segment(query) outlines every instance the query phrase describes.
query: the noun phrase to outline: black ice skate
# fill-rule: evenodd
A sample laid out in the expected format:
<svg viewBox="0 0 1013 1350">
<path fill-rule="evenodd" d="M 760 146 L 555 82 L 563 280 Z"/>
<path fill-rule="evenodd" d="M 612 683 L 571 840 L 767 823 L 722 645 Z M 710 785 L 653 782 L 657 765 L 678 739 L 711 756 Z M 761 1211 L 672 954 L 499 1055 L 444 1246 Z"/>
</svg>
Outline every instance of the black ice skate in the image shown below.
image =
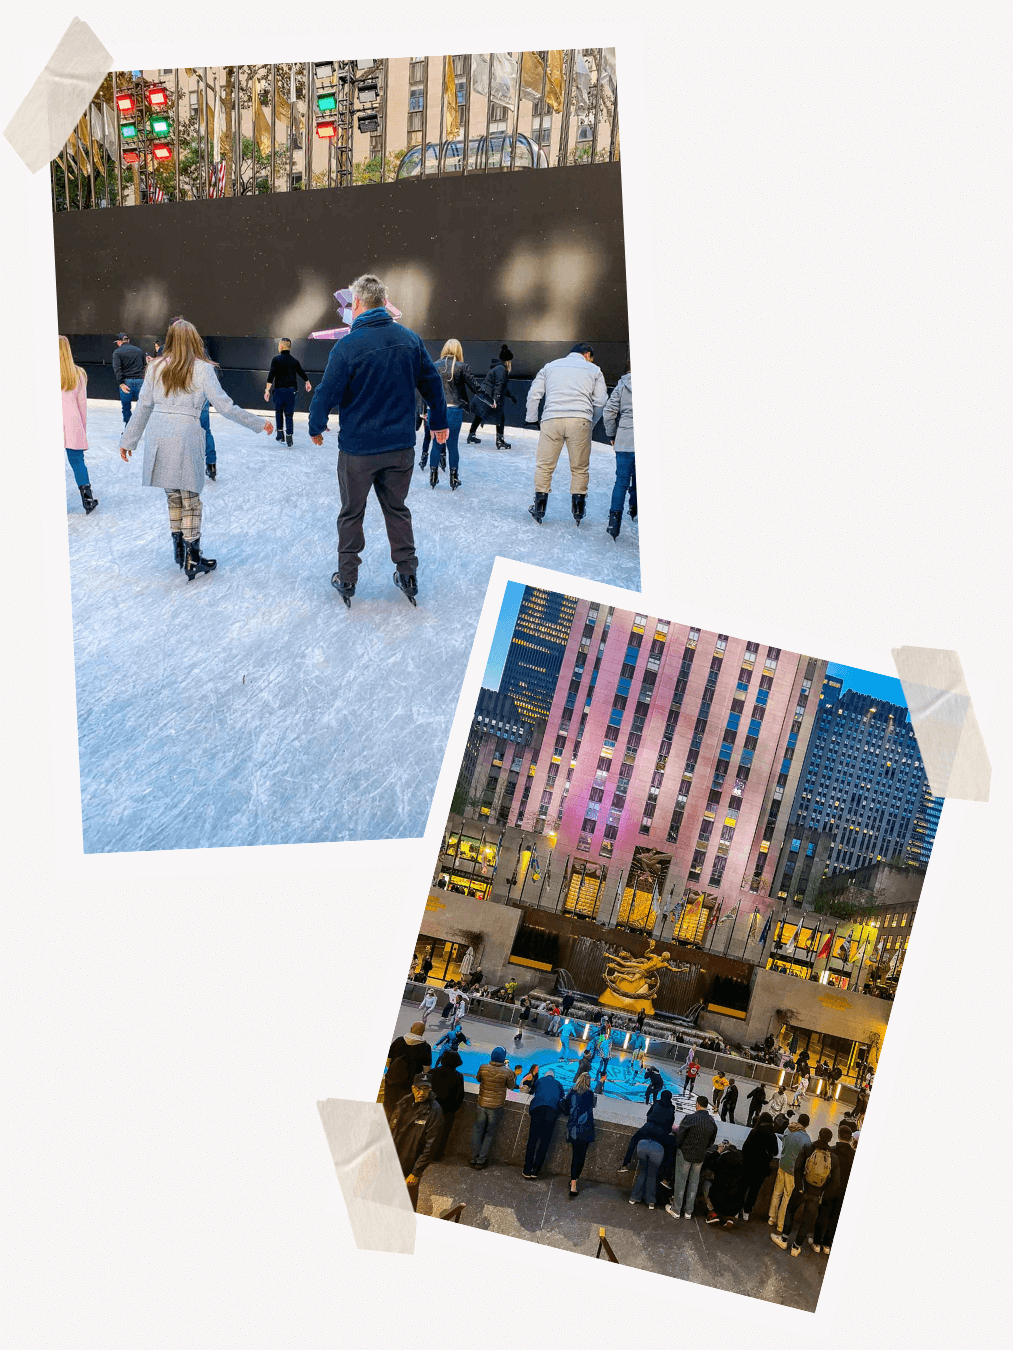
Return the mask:
<svg viewBox="0 0 1013 1350">
<path fill-rule="evenodd" d="M 186 555 L 186 546 L 181 532 L 172 531 L 172 537 L 174 552 L 174 559 L 181 570 L 184 567 Z"/>
<path fill-rule="evenodd" d="M 337 590 L 347 608 L 351 608 L 350 603 L 351 598 L 355 593 L 356 586 L 354 582 L 345 582 L 340 579 L 339 575 L 336 571 L 332 576 L 331 581 L 332 586 Z"/>
<path fill-rule="evenodd" d="M 92 494 L 91 488 L 89 484 L 85 484 L 79 488 L 82 504 L 86 513 L 90 514 L 99 504 Z"/>
<path fill-rule="evenodd" d="M 290 434 L 286 434 L 286 444 L 290 449 L 293 445 L 293 436 Z"/>
<path fill-rule="evenodd" d="M 278 429 L 276 433 L 276 440 L 281 443 L 284 439 L 284 434 L 282 430 Z"/>
<path fill-rule="evenodd" d="M 434 490 L 437 485 L 439 480 L 439 469 L 434 462 L 430 470 L 430 485 Z"/>
<path fill-rule="evenodd" d="M 217 468 L 216 463 L 206 464 L 206 476 L 213 481 L 216 481 L 217 473 Z"/>
<path fill-rule="evenodd" d="M 417 606 L 416 598 L 418 593 L 417 580 L 415 574 L 406 574 L 395 571 L 393 577 L 394 583 L 403 593 L 413 607 Z"/>
<path fill-rule="evenodd" d="M 212 572 L 217 566 L 216 560 L 202 556 L 200 550 L 200 538 L 198 537 L 186 544 L 186 555 L 184 567 L 188 582 L 193 580 L 200 573 Z"/>
<path fill-rule="evenodd" d="M 536 491 L 533 504 L 528 508 L 529 512 L 537 523 L 541 524 L 546 513 L 549 493 L 545 492 L 538 492 Z"/>
<path fill-rule="evenodd" d="M 637 503 L 635 498 L 631 498 L 629 506 L 629 516 L 632 522 L 637 520 Z"/>
<path fill-rule="evenodd" d="M 456 490 L 461 484 L 458 470 L 455 468 L 450 470 L 449 479 L 451 490 Z"/>
<path fill-rule="evenodd" d="M 469 433 L 466 443 L 469 444 L 481 444 L 481 440 L 476 436 Z"/>
<path fill-rule="evenodd" d="M 609 519 L 606 530 L 615 541 L 620 533 L 622 513 L 621 510 L 610 510 L 609 515 Z"/>
<path fill-rule="evenodd" d="M 429 452 L 428 448 L 424 448 L 421 455 L 419 463 L 419 468 L 423 470 L 427 467 Z"/>
<path fill-rule="evenodd" d="M 572 494 L 571 498 L 572 508 L 572 512 L 575 523 L 578 527 L 585 515 L 586 501 L 586 494 Z"/>
<path fill-rule="evenodd" d="M 495 444 L 497 449 L 508 450 L 512 448 L 511 443 L 507 442 L 501 437 L 497 437 Z"/>
</svg>

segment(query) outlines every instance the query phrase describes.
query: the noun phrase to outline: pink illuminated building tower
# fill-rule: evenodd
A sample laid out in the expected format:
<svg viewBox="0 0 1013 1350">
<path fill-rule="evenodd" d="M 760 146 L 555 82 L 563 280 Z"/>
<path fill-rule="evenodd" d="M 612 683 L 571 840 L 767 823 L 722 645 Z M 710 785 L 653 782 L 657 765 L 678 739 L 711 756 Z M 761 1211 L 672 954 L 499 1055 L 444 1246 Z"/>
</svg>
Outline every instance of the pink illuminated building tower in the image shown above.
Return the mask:
<svg viewBox="0 0 1013 1350">
<path fill-rule="evenodd" d="M 548 837 L 560 893 L 547 898 L 552 907 L 606 924 L 636 927 L 722 950 L 731 939 L 753 941 L 772 903 L 767 893 L 803 762 L 827 662 L 747 640 L 579 600 L 537 762 L 522 809 L 509 823 Z"/>
</svg>

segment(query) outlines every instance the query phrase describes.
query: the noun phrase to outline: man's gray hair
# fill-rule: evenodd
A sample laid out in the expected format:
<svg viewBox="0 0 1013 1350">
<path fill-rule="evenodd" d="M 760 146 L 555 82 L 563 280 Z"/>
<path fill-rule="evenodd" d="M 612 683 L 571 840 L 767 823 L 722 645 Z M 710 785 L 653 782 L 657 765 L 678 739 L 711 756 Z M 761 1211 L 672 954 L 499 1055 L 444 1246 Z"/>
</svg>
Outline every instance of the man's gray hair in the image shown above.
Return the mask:
<svg viewBox="0 0 1013 1350">
<path fill-rule="evenodd" d="M 379 278 L 371 274 L 364 274 L 355 279 L 351 287 L 353 297 L 358 300 L 366 309 L 380 308 L 386 304 L 387 292 L 385 285 Z"/>
</svg>

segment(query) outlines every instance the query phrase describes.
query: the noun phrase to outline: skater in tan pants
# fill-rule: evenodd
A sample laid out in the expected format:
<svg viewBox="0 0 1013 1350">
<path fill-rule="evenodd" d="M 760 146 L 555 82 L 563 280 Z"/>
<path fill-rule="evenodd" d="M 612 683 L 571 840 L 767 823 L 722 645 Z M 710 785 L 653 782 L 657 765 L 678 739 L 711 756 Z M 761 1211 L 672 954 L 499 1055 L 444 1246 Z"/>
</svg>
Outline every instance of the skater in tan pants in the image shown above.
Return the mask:
<svg viewBox="0 0 1013 1350">
<path fill-rule="evenodd" d="M 526 417 L 528 422 L 540 422 L 540 435 L 536 452 L 535 499 L 528 512 L 540 524 L 546 513 L 553 475 L 564 445 L 567 449 L 571 481 L 571 507 L 574 520 L 578 527 L 584 516 L 588 486 L 592 429 L 608 399 L 608 391 L 601 370 L 593 363 L 593 350 L 588 343 L 575 344 L 568 355 L 544 366 L 533 379 L 528 395 Z M 544 407 L 539 416 L 539 408 L 544 398 Z"/>
</svg>

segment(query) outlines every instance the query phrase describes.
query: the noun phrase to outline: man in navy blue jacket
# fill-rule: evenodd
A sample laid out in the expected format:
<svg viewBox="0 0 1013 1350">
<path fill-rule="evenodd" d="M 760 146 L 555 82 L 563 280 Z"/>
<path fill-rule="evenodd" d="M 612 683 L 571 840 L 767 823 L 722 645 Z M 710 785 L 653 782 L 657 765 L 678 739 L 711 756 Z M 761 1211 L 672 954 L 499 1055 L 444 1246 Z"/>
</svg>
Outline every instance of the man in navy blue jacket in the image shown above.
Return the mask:
<svg viewBox="0 0 1013 1350">
<path fill-rule="evenodd" d="M 418 565 L 410 513 L 406 505 L 414 465 L 416 389 L 430 408 L 429 426 L 439 445 L 447 440 L 449 423 L 441 379 L 419 336 L 395 322 L 386 308 L 386 287 L 377 277 L 366 274 L 353 283 L 352 331 L 332 347 L 326 369 L 309 407 L 308 430 L 312 441 L 320 446 L 330 410 L 338 409 L 338 475 L 341 509 L 337 522 L 339 565 L 331 580 L 347 605 L 354 594 L 364 540 L 362 524 L 370 488 L 375 492 L 384 516 L 395 568 L 394 582 L 415 605 Z"/>
</svg>

